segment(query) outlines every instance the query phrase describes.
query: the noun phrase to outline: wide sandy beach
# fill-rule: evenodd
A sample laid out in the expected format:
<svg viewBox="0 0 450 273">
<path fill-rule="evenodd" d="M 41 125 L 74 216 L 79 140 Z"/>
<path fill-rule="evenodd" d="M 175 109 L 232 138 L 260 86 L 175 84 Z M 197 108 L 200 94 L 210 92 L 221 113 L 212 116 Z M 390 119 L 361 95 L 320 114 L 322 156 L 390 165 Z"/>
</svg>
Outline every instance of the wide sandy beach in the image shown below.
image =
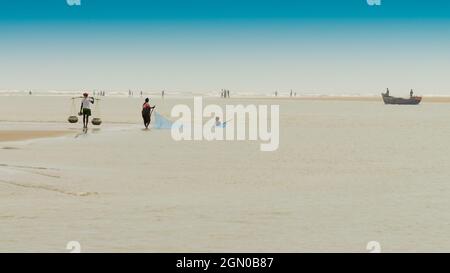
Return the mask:
<svg viewBox="0 0 450 273">
<path fill-rule="evenodd" d="M 259 142 L 247 141 L 224 142 L 188 141 L 174 142 L 168 130 L 142 130 L 140 111 L 143 98 L 103 97 L 101 103 L 102 127 L 93 127 L 86 133 L 82 133 L 81 124 L 70 124 L 66 121 L 71 112 L 71 99 L 63 96 L 1 96 L 0 102 L 0 252 L 67 252 L 66 246 L 69 241 L 79 241 L 83 252 L 210 252 L 310 252 L 367 252 L 366 246 L 369 241 L 379 241 L 384 252 L 450 251 L 450 183 L 450 148 L 448 144 L 450 107 L 446 98 L 425 99 L 420 106 L 385 106 L 379 98 L 277 98 L 235 98 L 229 99 L 205 98 L 204 103 L 227 104 L 280 104 L 280 148 L 274 152 L 260 152 Z M 192 98 L 169 98 L 152 100 L 160 114 L 169 117 L 172 107 L 177 104 L 193 105 Z"/>
</svg>

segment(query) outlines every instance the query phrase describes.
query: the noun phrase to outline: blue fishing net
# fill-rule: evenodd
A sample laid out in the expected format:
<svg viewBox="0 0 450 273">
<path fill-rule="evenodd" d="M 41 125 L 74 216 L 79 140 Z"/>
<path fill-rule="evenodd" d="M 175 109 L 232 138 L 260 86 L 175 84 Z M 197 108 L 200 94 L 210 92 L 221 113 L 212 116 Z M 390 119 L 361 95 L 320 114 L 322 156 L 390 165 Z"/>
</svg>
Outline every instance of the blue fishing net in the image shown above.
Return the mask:
<svg viewBox="0 0 450 273">
<path fill-rule="evenodd" d="M 163 116 L 161 115 L 157 112 L 154 113 L 155 117 L 155 121 L 152 127 L 152 128 L 157 129 L 171 129 L 173 124 L 174 123 Z"/>
<path fill-rule="evenodd" d="M 229 121 L 226 121 L 222 123 L 219 124 L 221 125 L 216 125 L 216 127 L 221 128 L 226 128 L 227 126 L 231 121 L 232 120 L 227 120 Z"/>
<path fill-rule="evenodd" d="M 174 124 L 173 122 L 161 115 L 157 112 L 154 112 L 155 120 L 152 126 L 152 128 L 157 129 L 173 129 L 171 128 L 175 125 Z M 226 121 L 217 126 L 216 124 L 216 127 L 222 128 L 226 128 L 228 124 L 231 121 Z M 182 129 L 184 127 L 180 124 L 176 125 L 175 126 L 177 127 L 180 129 Z"/>
</svg>

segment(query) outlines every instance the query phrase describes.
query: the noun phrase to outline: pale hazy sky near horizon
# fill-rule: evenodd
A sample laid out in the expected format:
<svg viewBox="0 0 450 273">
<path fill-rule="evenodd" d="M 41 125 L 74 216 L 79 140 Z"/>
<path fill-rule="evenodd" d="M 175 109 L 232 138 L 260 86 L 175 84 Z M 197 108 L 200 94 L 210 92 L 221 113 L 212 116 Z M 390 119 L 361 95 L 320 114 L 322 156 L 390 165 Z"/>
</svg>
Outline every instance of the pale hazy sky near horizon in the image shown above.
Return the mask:
<svg viewBox="0 0 450 273">
<path fill-rule="evenodd" d="M 269 92 L 294 90 L 299 93 L 344 94 L 378 94 L 388 86 L 393 92 L 407 94 L 412 87 L 420 94 L 450 95 L 450 86 L 447 74 L 450 68 L 450 1 L 383 0 L 380 7 L 371 7 L 362 0 L 335 1 L 327 0 L 287 0 L 281 1 L 271 0 L 253 1 L 222 0 L 212 1 L 200 0 L 146 1 L 132 0 L 128 1 L 84 0 L 80 7 L 69 7 L 64 0 L 34 1 L 19 0 L 3 5 L 0 11 L 0 62 L 0 90 L 125 90 L 212 91 L 226 88 L 236 92 Z"/>
</svg>

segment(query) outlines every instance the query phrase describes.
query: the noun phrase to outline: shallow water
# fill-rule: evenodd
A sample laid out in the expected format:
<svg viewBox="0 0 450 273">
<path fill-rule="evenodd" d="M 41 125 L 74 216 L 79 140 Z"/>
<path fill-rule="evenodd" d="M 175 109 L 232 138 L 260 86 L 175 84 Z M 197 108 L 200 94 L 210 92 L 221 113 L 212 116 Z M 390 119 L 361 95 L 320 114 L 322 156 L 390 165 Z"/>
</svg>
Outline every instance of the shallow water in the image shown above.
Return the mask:
<svg viewBox="0 0 450 273">
<path fill-rule="evenodd" d="M 198 251 L 276 251 L 299 252 L 308 251 L 365 252 L 368 241 L 379 241 L 383 251 L 450 251 L 450 184 L 449 105 L 433 103 L 416 106 L 388 106 L 378 102 L 304 101 L 257 99 L 206 99 L 205 103 L 280 104 L 280 148 L 275 152 L 264 153 L 259 150 L 259 142 L 175 142 L 166 130 L 141 131 L 140 108 L 142 101 L 137 98 L 106 98 L 101 103 L 102 127 L 84 134 L 59 138 L 0 144 L 0 162 L 0 251 L 67 252 L 66 245 L 69 241 L 79 241 L 84 252 L 114 251 L 121 252 Z M 0 129 L 37 127 L 70 129 L 81 133 L 80 125 L 64 123 L 70 113 L 70 100 L 64 97 L 11 97 L 0 99 Z M 168 116 L 173 105 L 180 103 L 193 104 L 191 99 L 154 100 L 160 113 Z"/>
</svg>

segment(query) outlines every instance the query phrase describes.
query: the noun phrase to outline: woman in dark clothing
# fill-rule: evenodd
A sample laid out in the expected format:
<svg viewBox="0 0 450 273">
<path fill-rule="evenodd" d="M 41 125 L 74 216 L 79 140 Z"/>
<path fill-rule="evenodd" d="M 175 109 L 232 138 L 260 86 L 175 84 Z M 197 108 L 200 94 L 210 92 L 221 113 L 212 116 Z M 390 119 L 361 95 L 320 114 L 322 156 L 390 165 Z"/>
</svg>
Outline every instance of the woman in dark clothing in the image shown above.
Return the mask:
<svg viewBox="0 0 450 273">
<path fill-rule="evenodd" d="M 149 103 L 149 98 L 146 98 L 142 108 L 142 115 L 144 123 L 145 128 L 148 129 L 149 124 L 150 126 L 151 119 L 151 115 L 152 111 L 155 107 L 156 106 L 151 107 Z"/>
</svg>

